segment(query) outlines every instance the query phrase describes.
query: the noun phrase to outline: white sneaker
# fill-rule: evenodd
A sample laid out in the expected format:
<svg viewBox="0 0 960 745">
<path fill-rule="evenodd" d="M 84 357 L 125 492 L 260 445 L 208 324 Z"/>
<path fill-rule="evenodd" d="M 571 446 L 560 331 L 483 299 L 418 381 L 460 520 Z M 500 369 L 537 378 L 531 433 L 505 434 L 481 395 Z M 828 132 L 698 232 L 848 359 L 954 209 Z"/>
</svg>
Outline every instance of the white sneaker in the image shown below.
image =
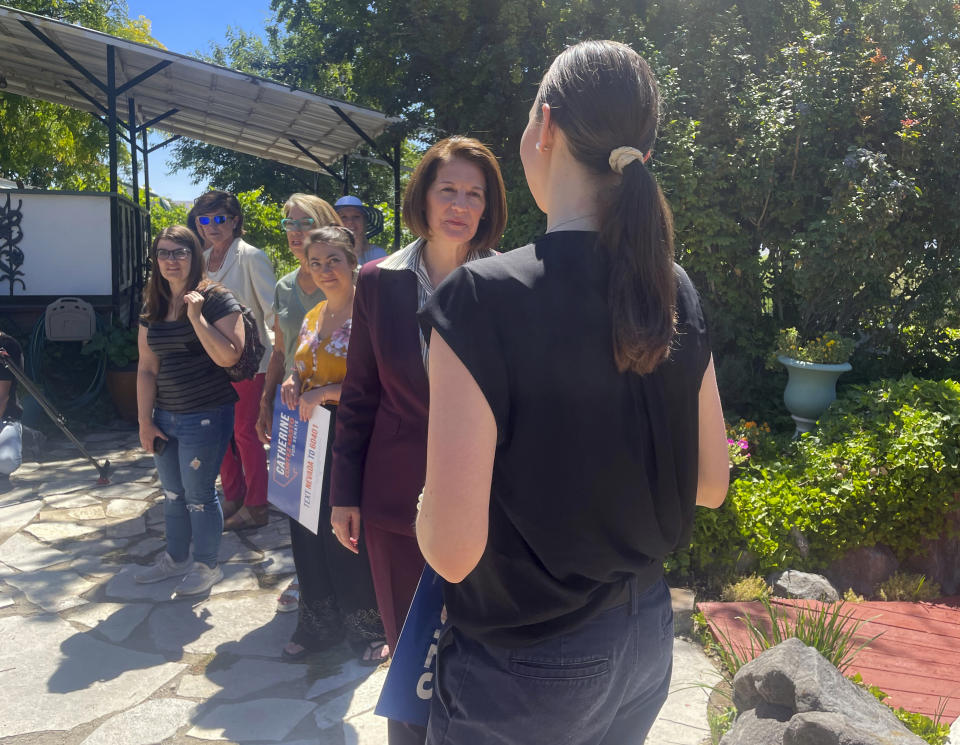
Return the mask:
<svg viewBox="0 0 960 745">
<path fill-rule="evenodd" d="M 185 596 L 198 595 L 206 592 L 215 584 L 223 578 L 223 573 L 219 564 L 212 568 L 201 562 L 194 562 L 190 570 L 175 589 L 176 596 Z"/>
<path fill-rule="evenodd" d="M 174 561 L 168 552 L 163 551 L 154 563 L 142 571 L 139 572 L 134 575 L 135 582 L 143 584 L 154 583 L 170 578 L 185 575 L 190 569 L 191 563 L 189 559 L 179 562 Z"/>
</svg>

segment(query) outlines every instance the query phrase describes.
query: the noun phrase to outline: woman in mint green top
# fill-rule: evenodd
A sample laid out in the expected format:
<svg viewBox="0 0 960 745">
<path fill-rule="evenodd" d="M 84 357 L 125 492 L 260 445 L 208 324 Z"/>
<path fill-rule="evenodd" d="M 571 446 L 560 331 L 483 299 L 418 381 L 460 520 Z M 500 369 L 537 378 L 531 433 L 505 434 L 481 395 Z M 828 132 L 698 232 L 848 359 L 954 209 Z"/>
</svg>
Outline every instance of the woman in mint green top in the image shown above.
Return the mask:
<svg viewBox="0 0 960 745">
<path fill-rule="evenodd" d="M 277 282 L 273 306 L 275 317 L 274 331 L 275 341 L 267 370 L 256 428 L 259 439 L 267 445 L 270 440 L 274 401 L 277 386 L 291 373 L 301 325 L 307 312 L 325 299 L 325 295 L 316 285 L 305 267 L 307 235 L 311 230 L 329 225 L 342 225 L 341 221 L 330 204 L 316 196 L 307 194 L 293 194 L 283 206 L 284 218 L 281 223 L 285 230 L 290 250 L 300 263 L 300 267 L 284 276 Z"/>
</svg>

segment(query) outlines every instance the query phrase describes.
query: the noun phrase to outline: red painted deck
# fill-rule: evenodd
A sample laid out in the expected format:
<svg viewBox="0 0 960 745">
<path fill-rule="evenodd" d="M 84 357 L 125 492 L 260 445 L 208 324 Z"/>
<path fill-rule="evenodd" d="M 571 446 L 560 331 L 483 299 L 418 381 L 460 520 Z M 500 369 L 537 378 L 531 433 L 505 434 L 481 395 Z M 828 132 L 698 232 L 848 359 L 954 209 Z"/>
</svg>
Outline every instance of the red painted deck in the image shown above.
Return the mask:
<svg viewBox="0 0 960 745">
<path fill-rule="evenodd" d="M 845 673 L 849 676 L 859 672 L 865 683 L 876 686 L 890 695 L 886 703 L 935 718 L 939 715 L 942 722 L 949 724 L 960 716 L 960 596 L 940 599 L 934 603 L 884 602 L 846 603 L 843 614 L 866 622 L 857 633 L 862 641 L 877 634 L 882 635 L 859 652 Z M 728 636 L 741 656 L 752 658 L 750 638 L 742 618 L 748 613 L 757 625 L 771 629 L 768 615 L 760 602 L 736 603 L 711 602 L 698 604 L 716 637 L 718 629 Z M 793 619 L 797 606 L 818 607 L 824 605 L 816 602 L 775 598 L 772 602 Z"/>
</svg>

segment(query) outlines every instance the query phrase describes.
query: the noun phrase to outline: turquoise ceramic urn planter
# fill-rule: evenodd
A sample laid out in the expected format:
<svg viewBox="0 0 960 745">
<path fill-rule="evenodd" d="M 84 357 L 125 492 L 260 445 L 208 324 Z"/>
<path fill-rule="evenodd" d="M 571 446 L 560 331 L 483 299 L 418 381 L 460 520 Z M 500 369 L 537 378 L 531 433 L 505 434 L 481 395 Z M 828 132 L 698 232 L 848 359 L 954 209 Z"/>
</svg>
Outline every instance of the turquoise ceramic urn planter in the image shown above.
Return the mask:
<svg viewBox="0 0 960 745">
<path fill-rule="evenodd" d="M 836 397 L 836 383 L 840 375 L 852 369 L 850 363 L 834 364 L 823 364 L 800 361 L 780 355 L 777 360 L 787 368 L 789 378 L 784 394 L 784 402 L 796 424 L 796 435 L 810 431 L 815 427 L 816 421 Z"/>
</svg>

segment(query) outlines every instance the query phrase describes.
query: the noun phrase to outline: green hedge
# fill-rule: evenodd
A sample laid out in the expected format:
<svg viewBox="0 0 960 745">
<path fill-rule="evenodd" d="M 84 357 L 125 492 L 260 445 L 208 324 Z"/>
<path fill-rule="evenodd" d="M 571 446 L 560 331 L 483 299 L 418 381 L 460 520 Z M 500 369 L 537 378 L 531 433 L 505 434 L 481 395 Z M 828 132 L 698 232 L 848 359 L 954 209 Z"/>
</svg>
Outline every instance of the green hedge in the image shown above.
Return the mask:
<svg viewBox="0 0 960 745">
<path fill-rule="evenodd" d="M 667 569 L 678 575 L 691 575 L 701 581 L 718 580 L 744 566 L 747 556 L 760 573 L 786 568 L 820 570 L 853 547 L 885 544 L 901 559 L 917 551 L 923 539 L 941 535 L 948 512 L 960 508 L 960 384 L 952 380 L 930 381 L 907 376 L 899 380 L 882 380 L 868 385 L 847 387 L 821 420 L 817 431 L 796 441 L 759 431 L 750 461 L 731 485 L 726 503 L 718 510 L 698 510 L 691 547 L 670 557 Z"/>
</svg>

